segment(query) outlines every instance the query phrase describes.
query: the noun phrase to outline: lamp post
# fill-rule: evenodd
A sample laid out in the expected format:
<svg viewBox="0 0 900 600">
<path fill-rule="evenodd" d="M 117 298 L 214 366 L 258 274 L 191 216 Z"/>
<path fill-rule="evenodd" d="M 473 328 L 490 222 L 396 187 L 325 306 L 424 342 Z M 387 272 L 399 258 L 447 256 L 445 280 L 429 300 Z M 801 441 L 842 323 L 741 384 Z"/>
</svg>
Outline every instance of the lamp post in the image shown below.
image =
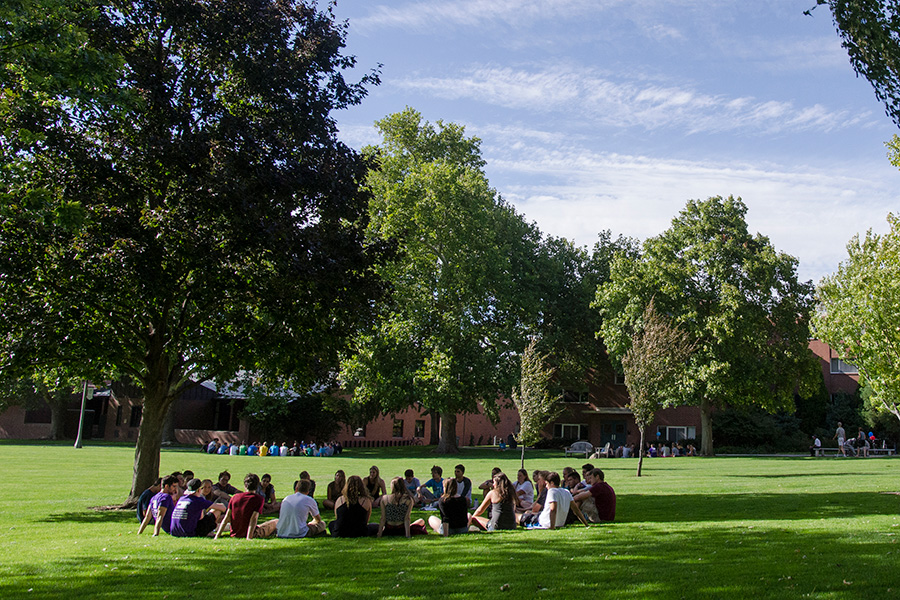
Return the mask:
<svg viewBox="0 0 900 600">
<path fill-rule="evenodd" d="M 76 448 L 82 448 L 82 434 L 83 430 L 86 406 L 86 401 L 92 398 L 96 387 L 85 380 L 83 384 L 83 389 L 77 437 L 74 446 Z"/>
</svg>

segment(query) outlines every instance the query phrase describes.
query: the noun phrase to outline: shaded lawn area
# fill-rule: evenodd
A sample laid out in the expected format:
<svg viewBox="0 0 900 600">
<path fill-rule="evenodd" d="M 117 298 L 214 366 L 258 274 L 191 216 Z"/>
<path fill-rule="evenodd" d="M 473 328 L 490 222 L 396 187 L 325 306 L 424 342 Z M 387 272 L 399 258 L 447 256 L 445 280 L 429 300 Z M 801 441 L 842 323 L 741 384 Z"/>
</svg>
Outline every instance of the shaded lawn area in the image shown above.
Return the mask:
<svg viewBox="0 0 900 600">
<path fill-rule="evenodd" d="M 119 446 L 89 446 L 78 451 L 68 446 L 0 442 L 0 472 L 8 486 L 0 498 L 0 598 L 126 598 L 195 596 L 258 599 L 263 597 L 468 598 L 498 593 L 508 583 L 508 597 L 695 598 L 888 598 L 900 591 L 897 536 L 900 531 L 897 494 L 896 459 L 724 458 L 662 458 L 645 460 L 645 477 L 635 478 L 635 459 L 596 459 L 618 496 L 617 524 L 587 528 L 571 526 L 561 531 L 520 531 L 441 538 L 433 534 L 412 539 L 215 540 L 136 536 L 137 523 L 132 511 L 90 511 L 91 506 L 113 504 L 125 498 L 130 483 L 133 449 Z M 376 463 L 386 481 L 410 467 L 424 481 L 432 464 L 441 464 L 446 475 L 461 461 L 475 485 L 486 479 L 494 465 L 513 475 L 519 466 L 518 453 L 468 449 L 455 458 L 435 457 L 424 447 L 355 450 L 334 458 L 276 458 L 209 456 L 194 450 L 164 450 L 162 471 L 188 470 L 215 480 L 219 471 L 229 469 L 237 486 L 247 471 L 271 473 L 279 498 L 286 494 L 301 470 L 308 470 L 317 482 L 317 500 L 338 468 L 363 476 Z M 560 470 L 567 465 L 579 468 L 583 462 L 552 451 L 528 451 L 525 468 Z"/>
</svg>

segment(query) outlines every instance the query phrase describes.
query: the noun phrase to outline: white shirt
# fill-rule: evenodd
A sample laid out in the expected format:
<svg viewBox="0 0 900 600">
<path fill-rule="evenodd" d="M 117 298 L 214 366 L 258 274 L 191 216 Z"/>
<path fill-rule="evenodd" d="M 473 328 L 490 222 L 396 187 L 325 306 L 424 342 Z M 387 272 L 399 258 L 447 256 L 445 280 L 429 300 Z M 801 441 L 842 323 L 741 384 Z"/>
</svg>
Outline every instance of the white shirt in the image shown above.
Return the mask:
<svg viewBox="0 0 900 600">
<path fill-rule="evenodd" d="M 277 528 L 277 536 L 281 538 L 301 538 L 307 536 L 309 529 L 307 523 L 310 515 L 319 515 L 317 502 L 307 495 L 296 492 L 283 500 L 280 510 Z"/>
<path fill-rule="evenodd" d="M 520 484 L 521 483 L 516 482 L 515 489 L 520 500 L 521 505 L 526 508 L 532 506 L 534 499 L 534 489 L 531 481 L 526 480 Z M 524 495 L 518 494 L 519 491 L 525 491 Z"/>
<path fill-rule="evenodd" d="M 548 488 L 547 492 L 546 501 L 538 520 L 541 527 L 546 528 L 550 528 L 550 521 L 551 503 L 555 501 L 557 510 L 555 527 L 564 527 L 573 497 L 566 488 L 556 488 Z"/>
</svg>

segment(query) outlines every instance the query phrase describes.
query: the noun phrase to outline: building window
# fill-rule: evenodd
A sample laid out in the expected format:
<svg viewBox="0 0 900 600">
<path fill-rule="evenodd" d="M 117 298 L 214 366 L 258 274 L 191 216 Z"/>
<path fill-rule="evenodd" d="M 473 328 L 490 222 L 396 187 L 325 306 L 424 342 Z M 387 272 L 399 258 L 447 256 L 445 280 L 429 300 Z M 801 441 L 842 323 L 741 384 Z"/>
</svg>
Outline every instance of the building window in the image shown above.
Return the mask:
<svg viewBox="0 0 900 600">
<path fill-rule="evenodd" d="M 587 401 L 586 398 L 587 394 L 584 392 L 569 390 L 565 390 L 563 394 L 563 401 L 570 403 L 582 403 Z"/>
<path fill-rule="evenodd" d="M 625 377 L 624 373 L 615 372 L 615 376 L 614 381 L 615 385 L 626 385 Z"/>
<path fill-rule="evenodd" d="M 51 410 L 47 404 L 43 403 L 41 407 L 32 409 L 26 410 L 24 416 L 24 423 L 29 424 L 47 424 L 51 423 Z"/>
<path fill-rule="evenodd" d="M 365 437 L 366 435 L 366 426 L 365 424 L 361 426 L 354 429 L 353 434 L 354 437 Z"/>
<path fill-rule="evenodd" d="M 657 429 L 660 440 L 666 440 L 670 442 L 676 442 L 688 439 L 696 439 L 696 428 L 692 426 L 662 426 Z"/>
<path fill-rule="evenodd" d="M 425 434 L 425 420 L 424 419 L 420 420 L 416 420 L 415 422 L 414 437 L 419 438 L 424 438 Z"/>
<path fill-rule="evenodd" d="M 118 405 L 116 409 L 115 425 L 117 426 L 121 426 L 123 422 L 123 407 L 122 405 Z"/>
<path fill-rule="evenodd" d="M 403 438 L 403 429 L 404 421 L 401 419 L 395 419 L 393 422 L 393 437 L 398 438 Z"/>
<path fill-rule="evenodd" d="M 833 374 L 839 373 L 850 374 L 858 374 L 858 370 L 856 366 L 850 363 L 846 362 L 839 358 L 831 358 L 831 365 L 830 372 Z"/>
<path fill-rule="evenodd" d="M 142 412 L 142 406 L 131 406 L 131 412 L 129 422 L 129 427 L 139 427 L 141 422 Z"/>
<path fill-rule="evenodd" d="M 578 424 L 556 423 L 554 426 L 554 437 L 558 438 L 567 439 L 583 440 L 587 438 L 588 432 L 588 426 L 585 424 Z"/>
</svg>

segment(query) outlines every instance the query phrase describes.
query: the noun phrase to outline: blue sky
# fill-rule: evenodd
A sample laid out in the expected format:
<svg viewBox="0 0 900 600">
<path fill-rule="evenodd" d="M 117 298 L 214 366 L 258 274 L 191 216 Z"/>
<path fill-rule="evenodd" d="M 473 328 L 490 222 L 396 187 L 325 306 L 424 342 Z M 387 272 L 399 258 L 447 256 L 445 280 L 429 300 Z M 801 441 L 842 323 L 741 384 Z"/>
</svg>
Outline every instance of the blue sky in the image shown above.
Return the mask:
<svg viewBox="0 0 900 600">
<path fill-rule="evenodd" d="M 336 18 L 349 20 L 348 52 L 356 55 L 362 71 L 382 63 L 382 81 L 359 106 L 336 113 L 343 140 L 355 148 L 380 141 L 372 123 L 409 105 L 430 121 L 444 120 L 463 124 L 468 134 L 481 137 L 488 178 L 499 193 L 545 232 L 591 246 L 602 229 L 644 240 L 665 230 L 688 199 L 732 195 L 744 198 L 750 230 L 769 236 L 776 248 L 800 259 L 799 277 L 816 281 L 836 269 L 853 234 L 887 230 L 886 213 L 898 210 L 899 171 L 887 162 L 884 144 L 896 131 L 866 80 L 855 77 L 825 7 L 803 16 L 816 0 L 464 0 L 406 1 L 337 0 Z"/>
</svg>

